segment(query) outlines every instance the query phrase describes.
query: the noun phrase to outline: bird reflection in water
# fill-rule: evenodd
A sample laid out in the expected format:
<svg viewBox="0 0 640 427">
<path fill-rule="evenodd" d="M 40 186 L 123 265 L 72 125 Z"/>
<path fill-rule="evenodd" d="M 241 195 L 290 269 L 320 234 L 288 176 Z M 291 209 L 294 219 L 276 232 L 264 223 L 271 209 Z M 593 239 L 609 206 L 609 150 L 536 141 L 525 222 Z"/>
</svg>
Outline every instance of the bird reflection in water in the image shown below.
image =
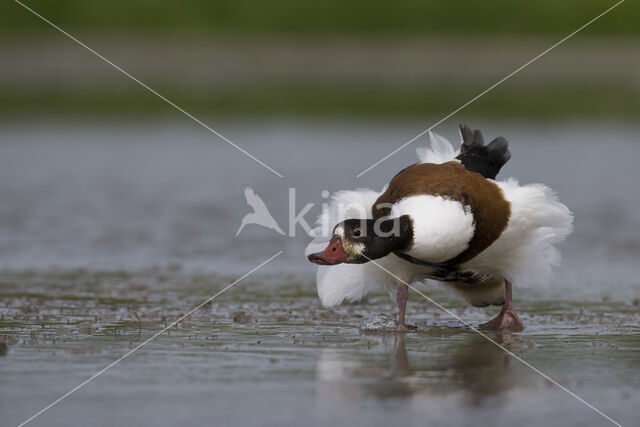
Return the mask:
<svg viewBox="0 0 640 427">
<path fill-rule="evenodd" d="M 362 348 L 345 350 L 330 348 L 323 349 L 318 360 L 316 370 L 319 382 L 318 399 L 327 404 L 340 406 L 344 402 L 369 398 L 381 399 L 398 398 L 428 400 L 447 398 L 462 399 L 465 405 L 480 405 L 488 398 L 499 398 L 506 395 L 512 388 L 523 386 L 532 381 L 531 375 L 520 375 L 520 371 L 511 366 L 511 356 L 503 350 L 483 337 L 467 330 L 455 328 L 439 329 L 434 328 L 433 332 L 416 334 L 396 333 L 361 333 Z M 528 347 L 525 339 L 507 334 L 496 334 L 489 337 L 515 354 L 520 354 Z"/>
</svg>

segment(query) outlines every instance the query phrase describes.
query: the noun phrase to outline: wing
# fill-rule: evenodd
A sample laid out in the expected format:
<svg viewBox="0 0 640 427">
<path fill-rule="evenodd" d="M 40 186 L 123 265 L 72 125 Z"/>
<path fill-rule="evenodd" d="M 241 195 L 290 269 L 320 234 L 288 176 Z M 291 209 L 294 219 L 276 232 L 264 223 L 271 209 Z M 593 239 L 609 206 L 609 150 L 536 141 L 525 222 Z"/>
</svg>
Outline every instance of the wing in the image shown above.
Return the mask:
<svg viewBox="0 0 640 427">
<path fill-rule="evenodd" d="M 480 173 L 486 178 L 495 179 L 500 170 L 507 162 L 511 156 L 508 146 L 508 141 L 502 137 L 496 138 L 487 145 L 484 145 L 484 139 L 480 130 L 473 130 L 465 125 L 460 125 L 460 134 L 462 142 L 460 150 L 455 150 L 453 146 L 447 139 L 436 133 L 429 131 L 430 148 L 420 147 L 416 150 L 420 163 L 429 163 L 440 164 L 455 160 L 459 161 L 468 171 Z"/>
<path fill-rule="evenodd" d="M 244 192 L 248 205 L 252 207 L 255 212 L 269 212 L 265 204 L 261 198 L 257 196 L 251 187 L 247 187 Z"/>
<path fill-rule="evenodd" d="M 460 236 L 469 234 L 467 224 L 470 218 L 473 225 L 473 232 L 467 248 L 451 259 L 435 261 L 434 259 L 420 258 L 423 262 L 446 262 L 450 264 L 458 264 L 470 259 L 485 249 L 498 238 L 507 225 L 510 214 L 510 207 L 501 190 L 495 182 L 484 178 L 479 174 L 468 171 L 460 163 L 450 162 L 442 164 L 421 163 L 410 167 L 392 179 L 387 190 L 378 198 L 373 209 L 374 218 L 390 215 L 403 215 L 405 210 L 415 221 L 424 221 L 423 226 L 427 234 L 436 231 L 445 252 L 437 252 L 441 255 L 451 255 L 455 250 L 444 243 L 449 235 L 452 243 L 457 242 Z M 426 238 L 435 251 L 438 244 L 432 237 Z M 464 233 L 457 236 L 446 232 L 453 230 L 463 233 L 459 226 L 464 228 Z M 399 202 L 406 205 L 403 209 L 392 211 Z"/>
</svg>

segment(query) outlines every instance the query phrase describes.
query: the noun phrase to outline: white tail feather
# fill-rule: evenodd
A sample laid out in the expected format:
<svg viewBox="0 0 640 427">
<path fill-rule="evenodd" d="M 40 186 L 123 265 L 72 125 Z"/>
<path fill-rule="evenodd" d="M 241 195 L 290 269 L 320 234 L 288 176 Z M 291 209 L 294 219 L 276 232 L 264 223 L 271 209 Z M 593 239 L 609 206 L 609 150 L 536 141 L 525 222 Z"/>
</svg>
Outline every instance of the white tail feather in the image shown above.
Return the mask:
<svg viewBox="0 0 640 427">
<path fill-rule="evenodd" d="M 447 139 L 436 133 L 429 131 L 430 144 L 431 148 L 424 147 L 420 147 L 415 150 L 421 163 L 432 163 L 439 164 L 448 162 L 454 160 L 459 155 L 460 151 L 455 149 Z"/>
</svg>

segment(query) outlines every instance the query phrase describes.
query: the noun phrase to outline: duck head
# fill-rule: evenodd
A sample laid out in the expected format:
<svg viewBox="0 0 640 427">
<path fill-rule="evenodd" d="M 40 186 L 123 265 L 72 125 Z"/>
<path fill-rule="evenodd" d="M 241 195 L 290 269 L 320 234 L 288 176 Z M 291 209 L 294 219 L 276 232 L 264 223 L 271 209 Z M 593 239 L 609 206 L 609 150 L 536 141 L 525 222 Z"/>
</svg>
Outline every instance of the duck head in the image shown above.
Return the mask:
<svg viewBox="0 0 640 427">
<path fill-rule="evenodd" d="M 307 260 L 320 265 L 334 265 L 344 263 L 358 264 L 365 263 L 371 260 L 381 258 L 395 251 L 399 251 L 408 248 L 413 240 L 413 227 L 411 219 L 407 214 L 399 217 L 390 219 L 350 219 L 340 222 L 335 226 L 328 246 L 324 251 L 310 254 Z"/>
</svg>

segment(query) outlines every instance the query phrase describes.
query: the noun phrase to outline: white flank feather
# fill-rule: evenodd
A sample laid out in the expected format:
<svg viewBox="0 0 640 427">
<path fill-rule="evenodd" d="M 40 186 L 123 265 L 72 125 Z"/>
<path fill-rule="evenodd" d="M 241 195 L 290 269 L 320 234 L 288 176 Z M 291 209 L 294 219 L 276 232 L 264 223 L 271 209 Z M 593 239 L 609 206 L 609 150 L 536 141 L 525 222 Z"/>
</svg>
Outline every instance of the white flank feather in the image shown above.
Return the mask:
<svg viewBox="0 0 640 427">
<path fill-rule="evenodd" d="M 552 273 L 552 269 L 560 260 L 560 253 L 553 245 L 563 240 L 572 232 L 573 215 L 565 205 L 559 202 L 554 192 L 548 187 L 542 184 L 532 184 L 520 186 L 517 180 L 511 178 L 497 183 L 501 188 L 505 197 L 511 204 L 511 215 L 507 227 L 498 239 L 484 251 L 464 265 L 465 268 L 480 272 L 500 275 L 520 287 L 543 287 L 547 285 Z"/>
</svg>

